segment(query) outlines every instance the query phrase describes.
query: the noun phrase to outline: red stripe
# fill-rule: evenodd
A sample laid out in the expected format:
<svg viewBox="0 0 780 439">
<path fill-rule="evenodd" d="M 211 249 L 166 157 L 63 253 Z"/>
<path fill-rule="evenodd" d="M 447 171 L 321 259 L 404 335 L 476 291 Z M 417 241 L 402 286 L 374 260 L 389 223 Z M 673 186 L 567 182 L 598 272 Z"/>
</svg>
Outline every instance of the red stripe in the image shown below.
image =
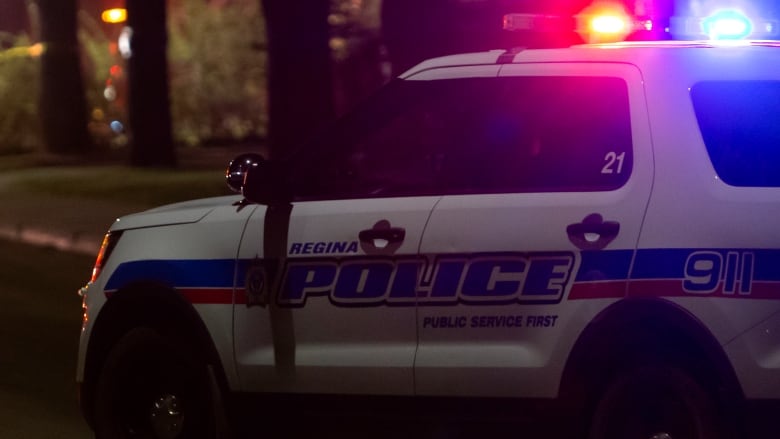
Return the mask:
<svg viewBox="0 0 780 439">
<path fill-rule="evenodd" d="M 751 285 L 751 290 L 749 294 L 744 294 L 737 291 L 724 294 L 722 281 L 714 291 L 698 293 L 683 290 L 683 280 L 635 280 L 630 282 L 629 289 L 629 297 L 711 297 L 726 298 L 776 300 L 780 299 L 780 282 L 759 282 L 753 281 Z"/>
<path fill-rule="evenodd" d="M 621 298 L 625 296 L 627 282 L 624 280 L 617 281 L 576 282 L 572 287 L 568 297 L 569 300 L 598 299 L 609 298 Z"/>
<path fill-rule="evenodd" d="M 236 290 L 235 304 L 245 305 L 248 303 L 248 299 L 247 295 L 246 290 L 245 288 L 237 288 Z"/>
<path fill-rule="evenodd" d="M 179 288 L 177 289 L 191 304 L 233 304 L 233 288 Z M 237 298 L 244 301 L 237 302 L 246 304 L 246 296 L 243 289 L 237 289 Z M 104 291 L 106 298 L 111 298 L 112 295 L 116 293 L 116 290 L 108 290 Z"/>
<path fill-rule="evenodd" d="M 759 299 L 771 299 L 776 300 L 780 299 L 780 282 L 757 282 L 753 281 L 751 291 L 749 297 Z"/>
<path fill-rule="evenodd" d="M 683 280 L 679 279 L 675 280 L 634 280 L 630 282 L 628 296 L 631 297 L 670 297 L 691 296 L 691 294 L 685 292 L 682 288 Z"/>
</svg>

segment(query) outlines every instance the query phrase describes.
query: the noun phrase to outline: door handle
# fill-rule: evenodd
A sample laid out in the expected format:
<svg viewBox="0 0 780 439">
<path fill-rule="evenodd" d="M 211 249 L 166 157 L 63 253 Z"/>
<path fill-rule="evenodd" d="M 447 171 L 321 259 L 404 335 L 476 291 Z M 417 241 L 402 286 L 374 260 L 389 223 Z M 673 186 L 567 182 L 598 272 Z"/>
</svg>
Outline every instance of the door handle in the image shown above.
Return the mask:
<svg viewBox="0 0 780 439">
<path fill-rule="evenodd" d="M 395 253 L 402 244 L 405 238 L 405 229 L 397 227 L 392 227 L 389 221 L 385 220 L 380 220 L 370 229 L 363 230 L 359 234 L 359 239 L 361 248 L 366 254 L 375 255 L 386 255 Z"/>
<path fill-rule="evenodd" d="M 604 221 L 602 216 L 596 212 L 585 217 L 582 222 L 571 224 L 567 227 L 567 232 L 570 242 L 582 250 L 599 250 L 603 249 L 616 238 L 619 233 L 620 227 L 619 223 L 614 221 Z"/>
</svg>

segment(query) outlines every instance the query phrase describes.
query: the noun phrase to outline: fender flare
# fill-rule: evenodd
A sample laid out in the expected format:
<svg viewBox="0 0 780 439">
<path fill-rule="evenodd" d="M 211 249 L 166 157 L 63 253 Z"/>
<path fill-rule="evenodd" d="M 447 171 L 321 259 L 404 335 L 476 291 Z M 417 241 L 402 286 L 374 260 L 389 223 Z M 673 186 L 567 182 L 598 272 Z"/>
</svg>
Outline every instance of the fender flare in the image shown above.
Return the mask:
<svg viewBox="0 0 780 439">
<path fill-rule="evenodd" d="M 568 357 L 560 383 L 559 396 L 564 402 L 580 409 L 585 408 L 602 391 L 608 379 L 624 368 L 643 361 L 661 361 L 676 364 L 687 370 L 715 392 L 719 402 L 726 405 L 739 404 L 744 400 L 744 395 L 735 372 L 723 348 L 706 326 L 691 313 L 675 303 L 662 298 L 627 298 L 614 303 L 598 314 L 587 326 L 578 338 Z"/>
</svg>

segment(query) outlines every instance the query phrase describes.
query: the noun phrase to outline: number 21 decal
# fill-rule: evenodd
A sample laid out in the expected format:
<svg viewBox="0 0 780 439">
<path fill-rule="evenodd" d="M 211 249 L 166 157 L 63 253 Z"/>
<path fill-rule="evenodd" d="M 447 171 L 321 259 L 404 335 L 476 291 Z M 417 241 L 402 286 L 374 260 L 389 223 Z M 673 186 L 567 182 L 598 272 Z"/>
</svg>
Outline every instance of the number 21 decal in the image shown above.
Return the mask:
<svg viewBox="0 0 780 439">
<path fill-rule="evenodd" d="M 613 151 L 609 151 L 604 158 L 606 162 L 604 166 L 601 171 L 602 174 L 618 174 L 622 173 L 623 166 L 625 157 L 625 151 L 618 154 Z"/>
</svg>

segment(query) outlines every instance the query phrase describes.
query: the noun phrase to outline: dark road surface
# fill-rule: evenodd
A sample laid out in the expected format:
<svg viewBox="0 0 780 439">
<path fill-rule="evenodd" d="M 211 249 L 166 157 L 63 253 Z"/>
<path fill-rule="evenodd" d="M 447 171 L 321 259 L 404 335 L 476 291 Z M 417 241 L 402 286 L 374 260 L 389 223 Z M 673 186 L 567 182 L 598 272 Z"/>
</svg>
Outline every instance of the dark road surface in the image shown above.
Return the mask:
<svg viewBox="0 0 780 439">
<path fill-rule="evenodd" d="M 0 240 L 0 345 L 3 353 L 0 357 L 0 438 L 49 439 L 72 439 L 93 437 L 79 413 L 75 381 L 76 357 L 81 320 L 81 304 L 75 290 L 85 283 L 90 272 L 92 258 L 22 245 Z"/>
</svg>

